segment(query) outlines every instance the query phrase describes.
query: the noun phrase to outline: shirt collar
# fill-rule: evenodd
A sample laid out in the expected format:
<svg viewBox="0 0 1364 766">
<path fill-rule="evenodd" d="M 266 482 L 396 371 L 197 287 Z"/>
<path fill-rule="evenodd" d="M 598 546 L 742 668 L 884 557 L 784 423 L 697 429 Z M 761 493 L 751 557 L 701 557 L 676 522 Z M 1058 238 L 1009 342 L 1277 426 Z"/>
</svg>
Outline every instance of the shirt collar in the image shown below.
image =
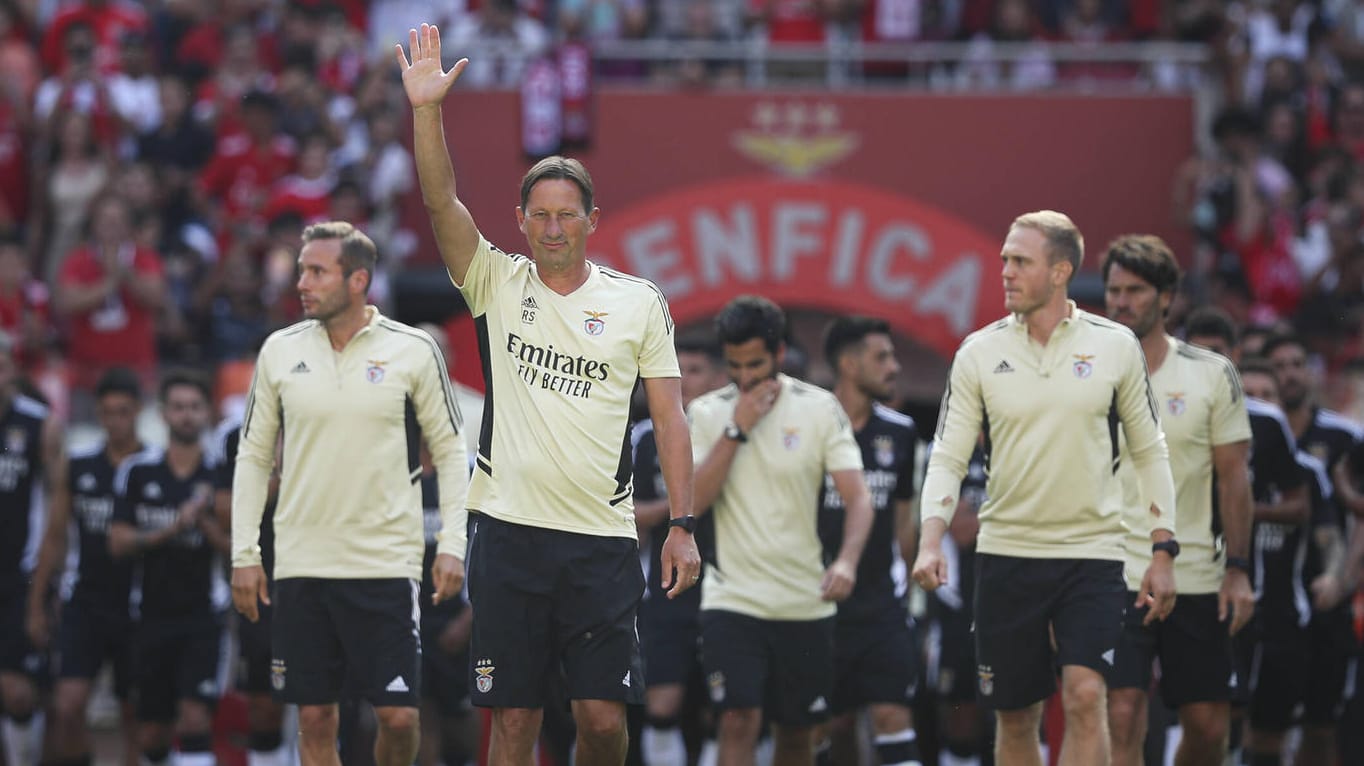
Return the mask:
<svg viewBox="0 0 1364 766">
<path fill-rule="evenodd" d="M 1073 299 L 1067 299 L 1067 314 L 1058 325 L 1057 329 L 1067 327 L 1074 321 L 1079 319 L 1084 312 L 1076 303 Z M 1009 313 L 1008 320 L 1015 332 L 1026 332 L 1027 328 L 1027 323 L 1021 314 L 1017 313 Z"/>
</svg>

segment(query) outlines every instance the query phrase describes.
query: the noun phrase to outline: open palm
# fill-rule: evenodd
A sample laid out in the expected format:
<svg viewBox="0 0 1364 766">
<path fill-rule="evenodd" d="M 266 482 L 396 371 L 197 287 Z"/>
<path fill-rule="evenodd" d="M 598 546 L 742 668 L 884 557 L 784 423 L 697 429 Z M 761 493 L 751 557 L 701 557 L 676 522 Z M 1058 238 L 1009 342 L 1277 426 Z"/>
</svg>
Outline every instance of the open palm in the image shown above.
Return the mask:
<svg viewBox="0 0 1364 766">
<path fill-rule="evenodd" d="M 410 62 L 401 44 L 394 45 L 401 73 L 404 89 L 413 108 L 439 104 L 468 63 L 468 59 L 461 59 L 447 72 L 442 69 L 439 31 L 436 26 L 423 23 L 420 30 L 409 30 Z"/>
</svg>

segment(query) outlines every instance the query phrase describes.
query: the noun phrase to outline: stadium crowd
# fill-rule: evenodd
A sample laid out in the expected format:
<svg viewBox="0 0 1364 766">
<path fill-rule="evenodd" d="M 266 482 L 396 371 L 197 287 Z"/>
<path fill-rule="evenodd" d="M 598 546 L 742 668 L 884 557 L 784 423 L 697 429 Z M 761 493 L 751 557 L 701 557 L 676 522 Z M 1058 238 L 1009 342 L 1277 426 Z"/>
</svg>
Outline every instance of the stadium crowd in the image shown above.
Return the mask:
<svg viewBox="0 0 1364 766">
<path fill-rule="evenodd" d="M 417 184 L 391 45 L 423 19 L 442 24 L 448 49 L 500 40 L 460 87 L 516 87 L 525 58 L 564 41 L 765 39 L 770 43 L 969 41 L 976 47 L 960 66 L 935 66 L 924 81 L 937 88 L 1044 89 L 1118 79 L 1149 87 L 1178 86 L 1195 76 L 1222 94 L 1200 150 L 1172 181 L 1171 214 L 1196 234 L 1168 325 L 1181 336 L 1194 306 L 1214 304 L 1232 321 L 1227 351 L 1239 344 L 1244 358 L 1269 357 L 1268 369 L 1249 362 L 1242 372 L 1275 393 L 1301 441 L 1300 416 L 1318 406 L 1342 411 L 1349 441 L 1324 451 L 1326 480 L 1353 486 L 1322 490 L 1313 518 L 1343 521 L 1361 511 L 1361 422 L 1364 418 L 1364 11 L 1348 0 L 1241 2 L 1132 0 L 526 0 L 350 1 L 168 0 L 161 2 L 0 0 L 0 328 L 10 336 L 22 410 L 45 411 L 50 422 L 96 423 L 110 441 L 130 438 L 113 405 L 206 393 L 203 411 L 163 427 L 205 437 L 213 418 L 231 419 L 240 406 L 258 346 L 267 334 L 300 318 L 295 266 L 302 228 L 319 220 L 350 220 L 372 237 L 385 257 L 369 299 L 401 316 L 390 277 L 412 259 L 416 239 L 402 221 Z M 973 705 L 976 677 L 969 649 L 969 583 L 958 582 L 919 608 L 920 688 L 915 715 L 925 762 L 970 763 L 989 758 L 985 727 Z M 1052 61 L 1044 45 L 1008 65 L 992 57 L 990 43 L 1149 41 L 1201 42 L 1209 46 L 1214 64 L 1201 72 Z M 707 680 L 684 673 L 676 705 L 650 700 L 645 762 L 678 763 L 675 736 L 684 731 L 692 758 L 705 748 Z M 612 62 L 601 64 L 602 78 L 736 85 L 741 70 L 722 61 Z M 726 382 L 713 338 L 678 347 L 690 400 Z M 4 753 L 13 766 L 29 723 L 44 701 L 5 689 Z M 1329 697 L 1314 724 L 1362 731 L 1360 705 Z M 899 64 L 869 61 L 861 75 L 889 86 L 925 74 Z M 457 651 L 469 627 L 451 615 L 427 641 Z M 43 433 L 18 426 L 5 432 L 7 450 L 41 449 Z M 445 759 L 473 758 L 477 741 L 455 720 L 444 727 L 448 740 L 466 740 Z M 1317 595 L 1319 574 L 1309 567 L 1287 573 L 1289 592 Z M 964 507 L 983 502 L 984 466 L 977 460 L 968 475 Z M 195 368 L 213 382 L 206 390 L 193 375 L 161 390 L 165 370 Z M 970 513 L 959 513 L 950 535 L 964 549 L 974 537 Z M 26 575 L 39 554 L 35 546 L 0 563 Z M 438 715 L 462 720 L 464 699 L 434 699 Z M 658 498 L 653 475 L 634 478 L 641 505 Z M 28 620 L 29 606 L 16 622 L 4 613 L 2 647 Z M 1337 754 L 1341 763 L 1361 762 L 1363 752 L 1346 738 Z M 547 752 L 566 741 L 547 728 Z M 280 749 L 268 735 L 252 750 Z M 1302 536 L 1304 549 L 1319 557 L 1312 536 Z M 430 744 L 424 763 L 443 758 Z"/>
</svg>

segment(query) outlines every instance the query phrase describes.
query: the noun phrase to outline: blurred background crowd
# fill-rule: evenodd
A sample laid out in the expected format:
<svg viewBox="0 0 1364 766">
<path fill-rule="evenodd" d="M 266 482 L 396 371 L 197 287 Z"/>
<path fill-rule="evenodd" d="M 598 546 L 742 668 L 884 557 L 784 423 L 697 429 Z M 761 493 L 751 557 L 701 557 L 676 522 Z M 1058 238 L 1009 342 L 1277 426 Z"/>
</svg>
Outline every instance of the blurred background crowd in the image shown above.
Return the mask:
<svg viewBox="0 0 1364 766">
<path fill-rule="evenodd" d="M 1200 89 L 1200 149 L 1171 184 L 1170 214 L 1197 235 L 1184 294 L 1193 302 L 1216 301 L 1245 324 L 1293 321 L 1313 342 L 1331 373 L 1355 369 L 1364 309 L 1364 78 L 1364 10 L 1350 0 L 652 0 L 148 0 L 0 0 L 0 325 L 22 339 L 22 359 L 30 378 L 62 412 L 74 392 L 80 418 L 80 395 L 109 364 L 129 365 L 149 376 L 167 362 L 214 369 L 226 397 L 239 396 L 247 378 L 233 363 L 249 358 L 265 333 L 298 317 L 292 260 L 302 225 L 328 217 L 355 221 L 378 242 L 390 274 L 434 258 L 420 252 L 403 214 L 415 186 L 406 122 L 390 46 L 422 19 L 442 25 L 448 52 L 479 51 L 462 88 L 516 88 L 530 60 L 567 41 L 597 50 L 593 74 L 599 82 L 723 88 L 752 81 L 752 70 L 735 52 L 758 49 L 771 53 L 763 81 L 853 79 L 870 87 L 1019 90 Z M 951 59 L 875 57 L 874 51 L 903 43 L 956 44 Z M 1354 375 L 1336 376 L 1336 404 L 1350 407 Z M 874 53 L 837 65 L 833 53 L 853 45 Z M 393 311 L 391 282 L 380 279 L 373 300 Z M 1171 42 L 1201 45 L 1196 63 L 1179 57 Z"/>
</svg>

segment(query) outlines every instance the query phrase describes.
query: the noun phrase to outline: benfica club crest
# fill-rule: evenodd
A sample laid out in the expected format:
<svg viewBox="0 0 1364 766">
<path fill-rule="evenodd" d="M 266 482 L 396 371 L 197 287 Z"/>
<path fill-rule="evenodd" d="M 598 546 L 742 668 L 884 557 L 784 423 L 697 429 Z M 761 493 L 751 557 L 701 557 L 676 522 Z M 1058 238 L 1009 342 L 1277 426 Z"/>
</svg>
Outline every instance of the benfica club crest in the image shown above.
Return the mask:
<svg viewBox="0 0 1364 766">
<path fill-rule="evenodd" d="M 990 668 L 982 666 L 978 669 L 978 682 L 981 695 L 986 696 L 992 696 L 994 689 L 993 681 L 994 679 L 994 674 Z"/>
<path fill-rule="evenodd" d="M 487 693 L 491 691 L 493 687 L 493 678 L 494 666 L 490 664 L 483 664 L 489 661 L 483 660 L 475 667 L 476 677 L 476 688 L 481 693 Z"/>
<path fill-rule="evenodd" d="M 384 379 L 385 373 L 384 366 L 387 361 L 368 360 L 368 366 L 366 370 L 366 379 L 372 384 L 378 384 Z"/>
<path fill-rule="evenodd" d="M 1167 402 L 1167 409 L 1172 416 L 1180 416 L 1186 411 L 1187 407 L 1182 391 L 1171 394 Z"/>
<path fill-rule="evenodd" d="M 799 428 L 785 428 L 783 435 L 783 445 L 789 451 L 797 449 L 800 443 Z"/>
<path fill-rule="evenodd" d="M 1073 372 L 1077 378 L 1085 379 L 1091 376 L 1093 369 L 1091 361 L 1094 357 L 1093 355 L 1088 355 L 1074 354 L 1076 360 L 1073 366 Z"/>
<path fill-rule="evenodd" d="M 892 437 L 888 435 L 876 436 L 873 440 L 873 445 L 874 453 L 877 464 L 884 468 L 888 468 L 893 464 L 895 456 L 894 449 L 894 441 Z"/>
<path fill-rule="evenodd" d="M 584 330 L 590 336 L 600 336 L 604 331 L 605 325 L 603 317 L 608 316 L 608 312 L 583 311 L 590 317 L 584 321 Z"/>
</svg>

